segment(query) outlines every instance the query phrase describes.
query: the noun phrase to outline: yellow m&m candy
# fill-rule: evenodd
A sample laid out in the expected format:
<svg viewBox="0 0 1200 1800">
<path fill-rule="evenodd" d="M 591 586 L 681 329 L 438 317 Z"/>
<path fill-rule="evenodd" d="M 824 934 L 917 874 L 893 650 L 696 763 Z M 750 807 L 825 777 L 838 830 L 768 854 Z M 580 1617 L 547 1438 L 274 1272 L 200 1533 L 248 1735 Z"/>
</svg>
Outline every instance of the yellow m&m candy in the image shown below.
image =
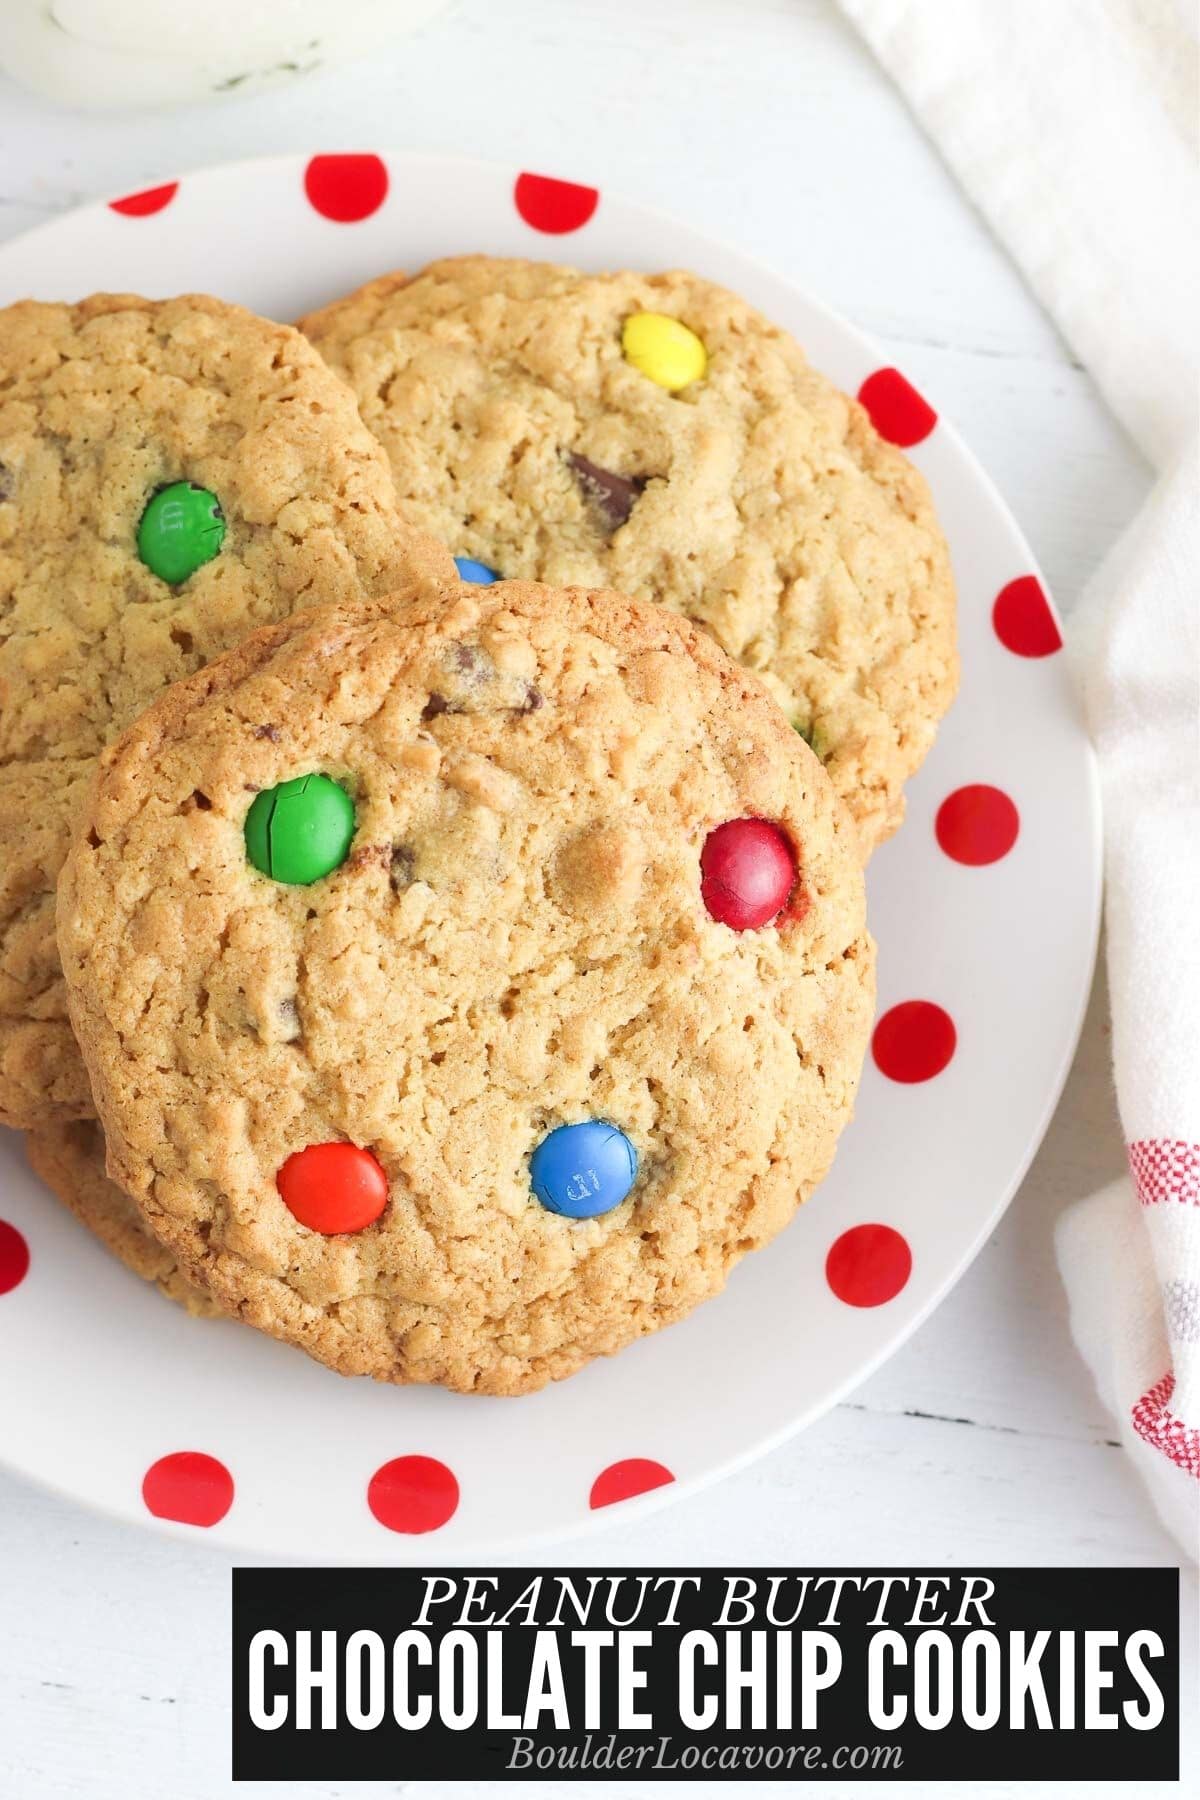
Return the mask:
<svg viewBox="0 0 1200 1800">
<path fill-rule="evenodd" d="M 672 392 L 677 392 L 704 376 L 707 366 L 707 351 L 698 336 L 678 320 L 669 316 L 650 312 L 632 314 L 625 322 L 622 331 L 622 347 L 625 358 L 650 379 Z"/>
</svg>

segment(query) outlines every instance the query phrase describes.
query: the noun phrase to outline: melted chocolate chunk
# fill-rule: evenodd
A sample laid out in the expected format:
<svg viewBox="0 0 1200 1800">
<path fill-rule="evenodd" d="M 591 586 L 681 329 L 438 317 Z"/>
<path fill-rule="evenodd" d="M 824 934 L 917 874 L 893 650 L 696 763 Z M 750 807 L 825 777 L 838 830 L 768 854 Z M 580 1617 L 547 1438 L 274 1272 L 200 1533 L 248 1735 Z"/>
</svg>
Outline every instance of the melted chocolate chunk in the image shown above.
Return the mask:
<svg viewBox="0 0 1200 1800">
<path fill-rule="evenodd" d="M 604 468 L 576 452 L 567 452 L 566 457 L 585 497 L 600 516 L 607 531 L 613 532 L 627 521 L 637 500 L 647 485 L 648 477 L 625 477 Z"/>
<path fill-rule="evenodd" d="M 412 883 L 415 871 L 416 853 L 409 844 L 399 843 L 392 847 L 390 862 L 390 884 L 397 893 Z"/>
<path fill-rule="evenodd" d="M 451 647 L 450 658 L 451 667 L 464 678 L 467 685 L 480 685 L 494 675 L 495 669 L 490 657 L 478 647 L 462 643 L 456 643 Z"/>
<path fill-rule="evenodd" d="M 502 674 L 486 651 L 467 643 L 454 643 L 448 647 L 445 662 L 445 691 L 433 690 L 429 695 L 420 719 L 425 722 L 445 714 L 465 714 L 509 711 L 522 714 L 534 711 L 544 704 L 544 697 L 532 682 L 515 675 Z"/>
</svg>

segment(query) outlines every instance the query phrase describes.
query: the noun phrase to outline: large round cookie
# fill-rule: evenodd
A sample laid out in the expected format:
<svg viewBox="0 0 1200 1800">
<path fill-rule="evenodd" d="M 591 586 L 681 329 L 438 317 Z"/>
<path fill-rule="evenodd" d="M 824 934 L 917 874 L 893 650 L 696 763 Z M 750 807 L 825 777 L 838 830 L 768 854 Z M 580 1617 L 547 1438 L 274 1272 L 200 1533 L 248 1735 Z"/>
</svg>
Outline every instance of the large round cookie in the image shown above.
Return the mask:
<svg viewBox="0 0 1200 1800">
<path fill-rule="evenodd" d="M 324 608 L 265 631 L 162 697 L 104 757 L 60 884 L 59 932 L 74 1022 L 89 1063 L 113 1169 L 157 1236 L 230 1310 L 345 1372 L 501 1394 L 529 1390 L 676 1318 L 719 1289 L 739 1256 L 774 1236 L 826 1171 L 852 1104 L 872 1012 L 873 958 L 853 830 L 818 763 L 760 685 L 682 618 L 615 595 L 509 583 L 488 587 L 428 586 L 353 610 Z M 299 827 L 318 790 L 325 824 L 334 782 L 353 798 L 353 836 L 337 840 L 346 858 L 323 876 Z M 544 1141 L 561 1125 L 604 1127 L 565 1191 Z M 534 1195 L 532 1180 L 567 1207 L 611 1198 L 615 1156 L 638 1174 L 628 1199 L 591 1219 L 559 1216 Z M 716 828 L 744 820 L 769 849 L 747 878 Z M 745 905 L 760 923 L 741 930 L 712 916 Z"/>
<path fill-rule="evenodd" d="M 69 836 L 69 817 L 97 751 L 170 681 L 313 597 L 347 600 L 394 584 L 417 552 L 417 534 L 397 518 L 386 461 L 358 418 L 353 398 L 298 333 L 211 298 L 191 297 L 160 302 L 101 294 L 75 306 L 22 303 L 0 312 L 0 1121 L 14 1125 L 49 1124 L 92 1112 L 86 1077 L 69 1028 L 53 930 L 54 886 Z M 217 553 L 187 577 L 164 580 L 140 559 L 138 531 L 149 502 L 174 483 L 196 484 L 219 502 L 223 523 L 210 502 L 185 487 L 182 506 L 197 509 L 173 538 Z"/>
<path fill-rule="evenodd" d="M 859 828 L 864 856 L 901 822 L 904 780 L 921 764 L 957 685 L 954 593 L 948 555 L 925 482 L 903 455 L 879 437 L 862 408 L 810 367 L 796 342 L 734 295 L 688 273 L 587 275 L 550 265 L 476 257 L 436 263 L 411 280 L 390 275 L 301 322 L 302 327 L 357 393 L 363 418 L 388 450 L 401 503 L 411 518 L 461 553 L 509 576 L 608 586 L 667 605 L 701 624 L 738 660 L 761 675 L 821 757 Z M 664 315 L 627 341 L 628 321 L 644 314 Z"/>
<path fill-rule="evenodd" d="M 174 1256 L 149 1232 L 132 1200 L 106 1175 L 104 1141 L 99 1125 L 93 1119 L 30 1131 L 26 1139 L 28 1160 L 34 1171 L 88 1229 L 131 1270 L 196 1316 L 221 1316 L 221 1310 L 207 1292 L 182 1273 Z"/>
</svg>

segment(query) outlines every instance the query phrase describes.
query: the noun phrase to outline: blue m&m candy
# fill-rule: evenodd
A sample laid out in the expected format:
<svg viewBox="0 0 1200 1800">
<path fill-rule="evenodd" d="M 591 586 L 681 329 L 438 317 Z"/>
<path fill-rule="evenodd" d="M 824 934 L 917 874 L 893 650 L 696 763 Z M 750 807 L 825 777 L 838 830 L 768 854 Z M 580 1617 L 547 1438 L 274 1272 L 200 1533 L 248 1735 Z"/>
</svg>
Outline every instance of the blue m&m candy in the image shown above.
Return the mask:
<svg viewBox="0 0 1200 1800">
<path fill-rule="evenodd" d="M 591 1120 L 557 1127 L 536 1147 L 531 1160 L 531 1183 L 537 1199 L 551 1212 L 575 1219 L 592 1218 L 612 1210 L 626 1198 L 637 1176 L 637 1155 L 632 1143 L 621 1130 L 603 1121 Z"/>
<path fill-rule="evenodd" d="M 482 562 L 466 557 L 455 557 L 454 562 L 460 577 L 465 582 L 478 585 L 490 585 L 501 579 L 499 573 Z"/>
</svg>

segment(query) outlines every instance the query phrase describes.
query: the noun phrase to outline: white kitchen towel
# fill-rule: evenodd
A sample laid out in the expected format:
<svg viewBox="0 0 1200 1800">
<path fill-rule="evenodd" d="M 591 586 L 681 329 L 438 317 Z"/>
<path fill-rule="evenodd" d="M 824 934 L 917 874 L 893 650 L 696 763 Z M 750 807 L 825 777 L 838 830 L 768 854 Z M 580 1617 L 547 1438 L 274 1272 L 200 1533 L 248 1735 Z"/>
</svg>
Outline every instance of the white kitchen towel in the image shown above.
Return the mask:
<svg viewBox="0 0 1200 1800">
<path fill-rule="evenodd" d="M 1143 512 L 1091 581 L 1069 631 L 1099 761 L 1105 813 L 1107 934 L 1116 1086 L 1132 1179 L 1069 1209 L 1056 1236 L 1075 1338 L 1166 1523 L 1193 1556 L 1200 1533 L 1200 461 L 1197 440 L 1200 369 L 1200 180 L 1196 142 L 1200 49 L 1191 0 L 840 0 L 996 233 L 1160 476 Z"/>
</svg>

